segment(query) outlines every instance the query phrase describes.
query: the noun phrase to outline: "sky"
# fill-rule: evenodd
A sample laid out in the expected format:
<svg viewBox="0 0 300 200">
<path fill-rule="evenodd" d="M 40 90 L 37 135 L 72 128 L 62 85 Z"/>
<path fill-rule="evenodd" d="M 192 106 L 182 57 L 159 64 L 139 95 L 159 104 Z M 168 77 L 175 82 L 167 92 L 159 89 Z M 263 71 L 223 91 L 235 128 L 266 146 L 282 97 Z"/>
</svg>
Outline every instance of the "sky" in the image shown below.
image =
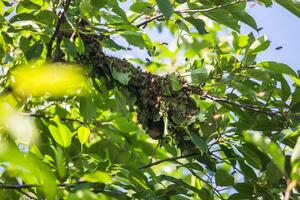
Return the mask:
<svg viewBox="0 0 300 200">
<path fill-rule="evenodd" d="M 264 61 L 274 61 L 284 63 L 290 66 L 295 70 L 300 70 L 300 51 L 298 52 L 299 47 L 300 49 L 300 18 L 299 18 L 284 8 L 279 5 L 275 3 L 271 7 L 267 8 L 266 7 L 257 5 L 253 6 L 248 6 L 247 11 L 256 21 L 258 27 L 263 27 L 263 29 L 258 33 L 250 27 L 242 23 L 241 30 L 241 34 L 247 34 L 251 32 L 255 33 L 256 38 L 265 34 L 271 42 L 270 47 L 265 51 L 259 54 L 257 58 L 257 62 Z M 168 42 L 170 47 L 176 44 L 176 38 L 172 37 L 168 31 L 164 31 L 161 33 L 152 30 L 146 29 L 146 31 L 153 41 L 161 41 Z M 124 57 L 137 57 L 142 58 L 148 55 L 147 53 L 138 49 L 133 48 L 133 51 L 125 52 L 110 52 L 117 56 Z M 128 9 L 130 5 L 130 0 L 122 4 L 122 8 Z M 126 42 L 119 38 L 115 38 L 120 44 L 124 45 Z M 283 47 L 279 50 L 276 50 L 277 47 Z"/>
<path fill-rule="evenodd" d="M 300 70 L 300 50 L 299 52 L 300 44 L 300 19 L 284 8 L 274 3 L 271 8 L 267 8 L 260 6 L 248 7 L 248 13 L 256 20 L 258 27 L 263 27 L 263 31 L 260 31 L 260 35 L 264 34 L 268 37 L 271 42 L 271 45 L 267 51 L 260 53 L 258 57 L 258 61 L 272 61 L 281 62 L 287 64 L 295 70 Z M 242 25 L 241 33 L 245 34 L 254 30 L 249 27 Z M 284 47 L 280 50 L 275 50 L 275 48 L 280 46 Z"/>
</svg>

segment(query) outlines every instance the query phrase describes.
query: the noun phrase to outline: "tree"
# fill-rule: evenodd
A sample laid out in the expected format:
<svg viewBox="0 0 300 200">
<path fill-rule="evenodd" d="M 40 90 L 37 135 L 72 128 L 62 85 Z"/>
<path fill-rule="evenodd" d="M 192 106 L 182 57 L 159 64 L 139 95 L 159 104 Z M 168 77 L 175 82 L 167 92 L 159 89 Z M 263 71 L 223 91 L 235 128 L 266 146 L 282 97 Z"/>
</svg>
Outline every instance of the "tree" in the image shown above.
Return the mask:
<svg viewBox="0 0 300 200">
<path fill-rule="evenodd" d="M 256 39 L 253 33 L 246 35 L 239 34 L 240 22 L 249 25 L 255 33 L 258 28 L 255 21 L 246 11 L 246 4 L 269 7 L 276 2 L 300 18 L 300 4 L 292 0 L 214 0 L 210 1 L 166 0 L 131 1 L 121 0 L 56 0 L 36 1 L 30 0 L 16 1 L 0 0 L 1 33 L 0 38 L 1 71 L 0 76 L 0 138 L 1 143 L 0 158 L 1 164 L 0 199 L 206 199 L 299 199 L 300 143 L 299 136 L 300 106 L 300 83 L 299 74 L 285 64 L 271 61 L 257 62 L 255 57 L 269 47 L 270 42 L 264 35 Z M 168 30 L 178 43 L 173 46 L 149 36 L 149 30 Z M 110 55 L 116 51 L 119 55 L 133 51 L 147 52 L 143 58 L 124 59 Z M 220 37 L 220 33 L 227 35 L 226 41 Z"/>
</svg>

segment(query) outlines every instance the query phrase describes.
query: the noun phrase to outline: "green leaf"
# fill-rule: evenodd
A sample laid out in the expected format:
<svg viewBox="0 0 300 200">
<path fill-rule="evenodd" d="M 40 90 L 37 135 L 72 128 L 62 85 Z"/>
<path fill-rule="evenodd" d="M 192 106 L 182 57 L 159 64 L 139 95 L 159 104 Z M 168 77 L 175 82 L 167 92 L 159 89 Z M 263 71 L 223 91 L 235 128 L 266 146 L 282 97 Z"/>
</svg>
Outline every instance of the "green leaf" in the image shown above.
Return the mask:
<svg viewBox="0 0 300 200">
<path fill-rule="evenodd" d="M 4 10 L 5 6 L 1 0 L 0 2 L 0 16 L 2 16 L 5 10 L 5 8 Z"/>
<path fill-rule="evenodd" d="M 96 7 L 95 8 L 92 4 L 91 6 L 91 1 L 89 0 L 81 0 L 79 6 L 81 15 L 85 17 L 91 17 L 95 14 L 97 10 Z"/>
<path fill-rule="evenodd" d="M 86 174 L 82 177 L 83 179 L 84 180 L 88 182 L 99 183 L 112 183 L 112 176 L 107 172 L 101 171 L 97 171 L 95 172 Z"/>
<path fill-rule="evenodd" d="M 200 137 L 199 134 L 196 133 L 188 130 L 189 129 L 186 129 L 191 138 L 191 140 L 202 153 L 206 153 L 208 149 L 207 142 Z"/>
<path fill-rule="evenodd" d="M 78 130 L 78 138 L 81 144 L 82 145 L 87 143 L 89 139 L 90 133 L 90 129 L 85 127 L 86 126 L 81 126 Z"/>
<path fill-rule="evenodd" d="M 270 42 L 267 38 L 266 36 L 263 36 L 253 42 L 249 48 L 249 52 L 248 50 L 247 55 L 254 55 L 260 52 L 265 50 L 270 46 Z"/>
<path fill-rule="evenodd" d="M 135 46 L 141 48 L 139 49 L 144 49 L 145 45 L 145 43 L 141 33 L 135 31 L 127 30 L 119 33 L 125 38 L 128 43 Z"/>
<path fill-rule="evenodd" d="M 230 186 L 234 185 L 234 177 L 230 176 L 227 171 L 223 169 L 217 169 L 215 177 L 216 181 L 216 184 L 219 186 Z"/>
<path fill-rule="evenodd" d="M 24 53 L 26 57 L 27 60 L 29 61 L 34 59 L 38 59 L 41 55 L 43 51 L 43 42 L 40 40 L 33 45 L 28 48 Z"/>
<path fill-rule="evenodd" d="M 90 4 L 98 9 L 102 8 L 107 4 L 108 0 L 90 0 Z"/>
<path fill-rule="evenodd" d="M 273 3 L 272 4 L 272 0 L 257 0 L 262 3 L 267 7 L 270 7 Z"/>
<path fill-rule="evenodd" d="M 158 6 L 160 10 L 164 16 L 167 20 L 172 16 L 173 12 L 174 12 L 173 7 L 170 2 L 169 0 L 156 0 Z"/>
<path fill-rule="evenodd" d="M 293 0 L 275 0 L 275 2 L 276 2 L 294 14 L 298 17 L 300 18 L 300 5 L 299 1 Z"/>
<path fill-rule="evenodd" d="M 244 137 L 246 141 L 252 143 L 258 147 L 266 154 L 271 156 L 272 160 L 272 161 L 278 168 L 282 173 L 285 173 L 285 158 L 283 153 L 280 147 L 275 143 L 271 141 L 266 137 L 261 135 L 258 133 L 251 134 L 247 133 L 244 133 Z"/>
<path fill-rule="evenodd" d="M 300 158 L 300 137 L 298 137 L 296 145 L 294 147 L 293 152 L 291 158 L 291 162 L 292 164 L 296 162 L 299 162 Z"/>
<path fill-rule="evenodd" d="M 264 62 L 258 63 L 257 66 L 262 67 L 262 68 L 270 70 L 274 72 L 279 73 L 290 75 L 296 77 L 297 77 L 297 74 L 292 68 L 285 64 L 281 63 L 279 63 L 271 61 L 266 61 Z"/>
<path fill-rule="evenodd" d="M 96 106 L 94 102 L 93 98 L 89 97 L 81 97 L 80 100 L 80 107 L 79 107 L 81 115 L 88 120 L 91 120 L 96 114 Z"/>
<path fill-rule="evenodd" d="M 79 53 L 84 53 L 85 49 L 85 46 L 83 41 L 80 36 L 77 36 L 75 40 L 75 44 Z"/>
<path fill-rule="evenodd" d="M 56 142 L 61 146 L 65 148 L 69 147 L 71 144 L 72 138 L 72 134 L 68 127 L 67 126 L 62 124 L 58 124 L 57 126 L 50 124 L 49 127 L 48 127 L 51 133 L 51 134 Z"/>
<path fill-rule="evenodd" d="M 240 21 L 248 25 L 254 29 L 255 30 L 257 30 L 257 25 L 254 19 L 246 12 L 245 13 L 246 2 L 242 2 L 237 5 L 235 5 L 229 6 L 224 8 L 231 13 L 231 14 L 235 19 Z"/>
<path fill-rule="evenodd" d="M 173 91 L 178 91 L 182 89 L 182 85 L 177 77 L 175 73 L 171 73 L 173 74 L 168 75 L 169 81 L 170 79 L 171 86 Z"/>
<path fill-rule="evenodd" d="M 243 145 L 243 148 L 239 148 L 240 153 L 241 152 L 245 159 L 248 164 L 254 167 L 259 170 L 262 169 L 262 162 L 259 157 L 255 151 L 255 150 L 252 149 L 251 146 L 247 145 Z"/>
<path fill-rule="evenodd" d="M 48 166 L 35 156 L 30 153 L 25 153 L 19 150 L 17 146 L 7 142 L 1 141 L 0 145 L 1 147 L 0 155 L 0 159 L 1 163 L 6 163 L 5 167 L 6 166 L 11 166 L 7 168 L 9 168 L 10 174 L 16 178 L 21 178 L 25 183 L 30 184 L 41 184 L 42 186 L 41 188 L 47 199 L 54 200 L 56 195 L 56 179 L 52 171 Z M 3 174 L 1 178 L 4 178 Z"/>
<path fill-rule="evenodd" d="M 238 20 L 235 19 L 227 10 L 223 9 L 216 9 L 209 12 L 204 12 L 203 15 L 205 15 L 210 18 L 232 29 L 238 32 L 240 31 L 240 25 L 238 24 Z"/>
<path fill-rule="evenodd" d="M 132 132 L 138 130 L 138 126 L 136 125 L 137 124 L 128 119 L 123 117 L 119 117 L 121 118 L 116 118 L 114 121 L 115 126 L 121 131 L 126 132 Z"/>
<path fill-rule="evenodd" d="M 191 17 L 188 17 L 184 18 L 184 19 L 193 25 L 197 30 L 199 34 L 204 34 L 208 33 L 205 28 L 205 22 L 203 20 Z"/>
<path fill-rule="evenodd" d="M 31 13 L 35 10 L 37 10 L 41 7 L 40 6 L 36 4 L 29 0 L 24 0 L 26 1 L 20 1 L 17 6 L 16 8 L 16 12 L 17 14 L 26 13 Z"/>
<path fill-rule="evenodd" d="M 151 4 L 147 2 L 136 2 L 132 4 L 129 9 L 134 12 L 139 13 L 145 12 L 148 8 L 149 6 L 150 8 Z"/>
<path fill-rule="evenodd" d="M 130 81 L 131 73 L 129 72 L 123 72 L 117 69 L 112 66 L 111 69 L 112 67 L 112 74 L 113 78 L 119 81 L 120 83 L 124 85 L 128 85 L 129 79 Z"/>
</svg>

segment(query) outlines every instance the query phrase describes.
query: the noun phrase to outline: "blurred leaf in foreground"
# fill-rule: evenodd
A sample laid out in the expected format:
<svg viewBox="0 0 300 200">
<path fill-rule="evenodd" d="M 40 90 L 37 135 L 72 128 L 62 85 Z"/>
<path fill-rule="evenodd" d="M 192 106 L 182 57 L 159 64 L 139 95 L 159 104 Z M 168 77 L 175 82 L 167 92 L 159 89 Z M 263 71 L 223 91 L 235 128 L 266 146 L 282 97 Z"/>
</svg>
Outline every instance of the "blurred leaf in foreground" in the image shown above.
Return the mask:
<svg viewBox="0 0 300 200">
<path fill-rule="evenodd" d="M 12 84 L 13 90 L 17 95 L 25 97 L 30 96 L 34 96 L 51 95 L 56 96 L 75 95 L 82 94 L 84 86 L 87 82 L 84 73 L 83 69 L 77 65 L 71 64 L 58 63 L 40 64 L 36 64 L 28 64 L 23 66 L 17 67 L 12 71 Z"/>
</svg>

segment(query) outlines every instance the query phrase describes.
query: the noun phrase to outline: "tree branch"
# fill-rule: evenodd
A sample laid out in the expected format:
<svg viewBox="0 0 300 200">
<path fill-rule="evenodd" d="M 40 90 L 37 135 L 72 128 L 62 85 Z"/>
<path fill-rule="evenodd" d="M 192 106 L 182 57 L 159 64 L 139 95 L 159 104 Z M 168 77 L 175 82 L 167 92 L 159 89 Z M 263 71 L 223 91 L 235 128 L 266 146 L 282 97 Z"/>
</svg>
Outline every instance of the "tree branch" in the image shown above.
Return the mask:
<svg viewBox="0 0 300 200">
<path fill-rule="evenodd" d="M 210 8 L 200 9 L 193 9 L 179 10 L 175 10 L 174 13 L 179 14 L 189 13 L 193 13 L 202 12 L 200 13 L 208 12 L 221 8 L 227 7 L 233 5 L 244 2 L 249 2 L 254 0 L 237 0 L 232 2 L 220 5 L 215 6 Z M 159 14 L 143 21 L 136 25 L 137 28 L 139 28 L 145 25 L 146 25 L 151 22 L 160 18 L 163 18 L 164 16 L 163 14 Z"/>
<path fill-rule="evenodd" d="M 63 10 L 60 12 L 58 20 L 56 25 L 55 30 L 50 39 L 48 44 L 47 45 L 47 52 L 46 57 L 47 59 L 51 59 L 52 55 L 52 49 L 53 43 L 56 38 L 58 35 L 60 31 L 60 28 L 62 24 L 65 19 L 65 14 L 67 11 L 69 7 L 72 0 L 66 0 L 66 2 Z"/>
<path fill-rule="evenodd" d="M 267 111 L 261 108 L 251 105 L 242 104 L 238 102 L 234 102 L 228 99 L 217 97 L 210 95 L 205 92 L 201 89 L 193 86 L 188 86 L 188 89 L 193 93 L 201 96 L 201 97 L 209 99 L 215 102 L 227 104 L 238 107 L 255 112 L 262 113 L 272 116 L 277 115 L 281 112 L 278 111 Z"/>
<path fill-rule="evenodd" d="M 192 154 L 183 155 L 176 157 L 167 158 L 162 160 L 157 161 L 143 166 L 138 169 L 143 169 L 148 168 L 153 166 L 158 165 L 164 162 L 171 161 L 177 161 L 175 160 L 186 158 L 195 156 L 200 155 L 202 154 L 200 153 L 190 153 Z"/>
<path fill-rule="evenodd" d="M 1 183 L 0 185 L 0 189 L 18 189 L 18 190 L 22 189 L 33 188 L 42 187 L 42 185 L 40 184 L 9 184 Z M 72 183 L 63 183 L 56 185 L 59 187 L 73 187 L 83 183 L 86 183 L 86 181 L 78 181 L 80 182 Z"/>
</svg>

